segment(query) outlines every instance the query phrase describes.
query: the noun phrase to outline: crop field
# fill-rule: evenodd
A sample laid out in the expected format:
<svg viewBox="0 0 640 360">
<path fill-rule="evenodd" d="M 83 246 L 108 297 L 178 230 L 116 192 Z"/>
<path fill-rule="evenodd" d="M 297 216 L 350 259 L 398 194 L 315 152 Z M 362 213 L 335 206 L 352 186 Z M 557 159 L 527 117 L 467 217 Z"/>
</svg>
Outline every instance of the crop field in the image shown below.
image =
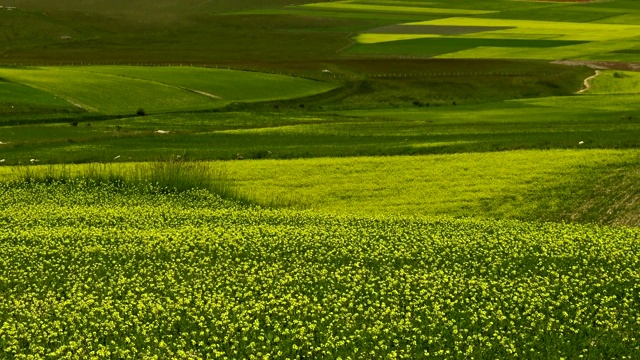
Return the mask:
<svg viewBox="0 0 640 360">
<path fill-rule="evenodd" d="M 65 185 L 2 185 L 0 232 L 2 247 L 0 278 L 0 353 L 4 357 L 131 357 L 190 358 L 309 357 L 436 358 L 459 357 L 487 358 L 522 357 L 542 360 L 550 357 L 633 358 L 640 356 L 637 299 L 640 234 L 637 229 L 482 220 L 381 219 L 312 215 L 290 211 L 240 207 L 204 192 L 164 194 L 151 190 L 72 183 Z"/>
<path fill-rule="evenodd" d="M 576 1 L 448 0 L 183 0 L 2 0 L 0 12 L 0 359 L 640 359 L 640 19 L 638 0 Z"/>
<path fill-rule="evenodd" d="M 225 70 L 182 67 L 145 68 L 129 67 L 78 67 L 58 68 L 49 67 L 29 69 L 15 68 L 0 68 L 0 76 L 13 82 L 26 85 L 44 91 L 77 107 L 90 112 L 113 113 L 133 113 L 140 108 L 150 111 L 209 109 L 222 106 L 233 101 L 253 101 L 279 99 L 304 96 L 330 90 L 334 87 L 329 84 L 290 77 L 276 75 Z M 7 93 L 0 101 L 7 103 L 25 101 L 26 96 L 18 92 Z M 251 91 L 242 91 L 250 85 Z"/>
</svg>

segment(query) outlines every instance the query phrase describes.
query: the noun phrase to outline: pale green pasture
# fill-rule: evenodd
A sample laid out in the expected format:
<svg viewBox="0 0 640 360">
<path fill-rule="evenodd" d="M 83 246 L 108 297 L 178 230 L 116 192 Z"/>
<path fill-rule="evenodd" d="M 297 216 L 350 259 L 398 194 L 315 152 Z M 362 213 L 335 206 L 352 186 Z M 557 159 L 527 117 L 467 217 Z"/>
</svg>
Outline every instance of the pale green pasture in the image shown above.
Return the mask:
<svg viewBox="0 0 640 360">
<path fill-rule="evenodd" d="M 317 3 L 303 5 L 304 7 L 318 9 L 345 10 L 349 11 L 384 12 L 406 13 L 417 14 L 450 14 L 473 15 L 477 15 L 493 13 L 493 11 L 460 9 L 456 9 L 433 7 L 411 6 L 400 6 L 376 4 L 362 4 L 351 1 L 337 1 L 339 2 Z"/>
<path fill-rule="evenodd" d="M 493 204 L 492 212 L 484 214 L 488 217 L 511 211 L 514 206 L 527 208 L 536 204 L 526 204 L 523 200 L 532 196 L 537 189 L 539 181 L 560 185 L 568 180 L 578 167 L 593 166 L 629 159 L 631 153 L 618 151 L 516 151 L 510 152 L 398 157 L 327 158 L 292 160 L 266 160 L 219 163 L 213 162 L 212 167 L 224 166 L 228 175 L 235 183 L 241 193 L 248 194 L 262 202 L 274 199 L 290 199 L 316 211 L 343 214 L 387 214 L 468 216 L 483 214 L 488 202 Z M 103 165 L 103 171 L 112 171 L 118 167 L 123 174 L 137 165 L 133 164 Z M 14 167 L 0 167 L 0 179 L 9 179 L 16 175 L 18 170 Z M 81 173 L 95 164 L 66 166 L 71 173 Z M 34 166 L 35 171 L 47 171 L 48 166 Z"/>
<path fill-rule="evenodd" d="M 1 68 L 0 76 L 15 82 L 27 85 L 50 93 L 88 111 L 110 113 L 135 113 L 138 108 L 143 108 L 150 111 L 176 109 L 212 107 L 213 99 L 175 87 L 156 82 L 113 75 L 94 73 L 67 68 L 39 68 L 15 69 Z"/>
<path fill-rule="evenodd" d="M 389 214 L 505 217 L 514 216 L 525 216 L 539 205 L 535 199 L 550 196 L 543 191 L 569 183 L 581 169 L 598 167 L 628 161 L 640 155 L 637 151 L 563 151 L 516 151 L 501 153 L 486 153 L 399 157 L 330 158 L 296 160 L 265 160 L 227 163 L 227 170 L 230 177 L 236 181 L 240 191 L 266 201 L 277 198 L 297 200 L 316 211 L 345 214 Z"/>
<path fill-rule="evenodd" d="M 437 216 L 535 219 L 539 215 L 547 214 L 549 218 L 557 218 L 563 210 L 577 206 L 584 200 L 576 191 L 597 183 L 599 178 L 608 176 L 610 172 L 630 164 L 637 164 L 640 152 L 636 150 L 538 150 L 486 153 L 470 153 L 443 155 L 298 159 L 294 160 L 252 160 L 208 163 L 213 171 L 225 174 L 239 193 L 260 203 L 288 203 L 317 212 L 337 214 Z M 122 163 L 101 165 L 91 164 L 66 166 L 68 173 L 73 174 L 101 171 L 107 174 L 138 174 L 145 164 Z M 23 168 L 0 166 L 0 181 L 15 178 Z M 49 172 L 53 169 L 59 169 L 61 165 L 48 166 L 28 166 L 33 171 Z"/>
<path fill-rule="evenodd" d="M 640 73 L 636 72 L 622 71 L 602 71 L 598 76 L 590 81 L 591 85 L 591 89 L 586 93 L 593 94 L 640 94 Z"/>
<path fill-rule="evenodd" d="M 95 73 L 117 75 L 123 77 L 153 81 L 186 90 L 198 92 L 198 94 L 225 101 L 259 101 L 300 97 L 316 94 L 333 89 L 336 85 L 288 76 L 255 72 L 195 67 L 134 67 L 112 66 L 97 66 L 95 67 L 82 67 L 77 70 Z"/>
<path fill-rule="evenodd" d="M 221 69 L 211 69 L 188 67 L 138 67 L 116 66 L 88 67 L 0 68 L 0 77 L 24 85 L 49 93 L 52 98 L 65 99 L 59 101 L 91 112 L 112 113 L 135 113 L 137 109 L 142 108 L 149 112 L 202 109 L 220 107 L 232 101 L 259 101 L 300 97 L 315 94 L 333 89 L 336 85 L 312 80 L 279 75 Z M 2 96 L 1 102 L 24 101 L 25 96 L 17 92 Z M 32 101 L 40 102 L 35 96 Z"/>
</svg>

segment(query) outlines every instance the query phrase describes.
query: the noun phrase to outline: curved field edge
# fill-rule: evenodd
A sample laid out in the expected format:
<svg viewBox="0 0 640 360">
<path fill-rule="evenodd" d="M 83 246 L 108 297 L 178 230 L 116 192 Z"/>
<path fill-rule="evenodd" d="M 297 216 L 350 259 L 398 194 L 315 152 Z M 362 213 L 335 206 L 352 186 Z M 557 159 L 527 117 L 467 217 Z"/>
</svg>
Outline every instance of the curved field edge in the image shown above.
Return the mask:
<svg viewBox="0 0 640 360">
<path fill-rule="evenodd" d="M 145 194 L 111 186 L 45 185 L 0 186 L 0 354 L 4 357 L 72 356 L 189 358 L 271 356 L 275 358 L 303 356 L 318 358 L 432 358 L 453 357 L 502 358 L 515 356 L 536 359 L 582 356 L 586 359 L 640 357 L 640 347 L 633 337 L 640 329 L 638 300 L 640 233 L 637 229 L 510 221 L 389 218 L 314 215 L 295 211 L 242 207 L 197 190 L 174 194 Z"/>
<path fill-rule="evenodd" d="M 340 214 L 465 217 L 580 222 L 634 226 L 640 225 L 640 193 L 635 185 L 640 178 L 640 164 L 637 150 L 563 150 L 523 151 L 415 156 L 335 158 L 210 162 L 199 162 L 195 178 L 208 177 L 230 196 L 248 203 L 309 209 L 320 213 Z M 0 179 L 9 180 L 26 171 L 31 174 L 44 174 L 44 178 L 59 179 L 62 174 L 98 179 L 114 175 L 140 183 L 149 168 L 147 164 L 121 163 L 122 164 L 50 166 L 0 167 Z M 169 187 L 189 188 L 187 173 L 178 167 L 157 178 L 175 179 L 175 183 L 168 182 Z M 197 183 L 206 184 L 206 180 Z"/>
<path fill-rule="evenodd" d="M 190 67 L 139 67 L 117 66 L 96 66 L 94 67 L 48 67 L 26 68 L 0 68 L 0 76 L 13 82 L 26 85 L 50 93 L 85 111 L 107 113 L 135 113 L 136 109 L 142 108 L 151 112 L 193 110 L 218 108 L 230 103 L 240 101 L 250 102 L 303 97 L 328 91 L 334 89 L 336 85 L 317 81 L 280 75 L 233 70 Z M 12 101 L 10 93 L 5 101 Z"/>
</svg>

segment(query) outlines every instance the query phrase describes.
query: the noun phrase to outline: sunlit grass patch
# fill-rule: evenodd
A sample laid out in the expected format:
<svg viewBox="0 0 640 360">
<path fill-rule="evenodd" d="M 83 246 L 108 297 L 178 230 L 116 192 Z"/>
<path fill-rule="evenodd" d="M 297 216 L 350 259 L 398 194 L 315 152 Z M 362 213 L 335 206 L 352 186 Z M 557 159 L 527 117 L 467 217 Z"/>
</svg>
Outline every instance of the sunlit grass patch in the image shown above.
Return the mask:
<svg viewBox="0 0 640 360">
<path fill-rule="evenodd" d="M 557 151 L 516 151 L 501 153 L 491 153 L 394 157 L 329 158 L 298 160 L 267 160 L 231 163 L 228 168 L 229 175 L 238 184 L 240 191 L 249 192 L 259 199 L 262 194 L 297 195 L 308 206 L 317 211 L 344 214 L 392 214 L 437 216 L 442 215 L 532 219 L 545 214 L 549 216 L 562 207 L 575 205 L 572 195 L 573 188 L 568 185 L 581 178 L 582 171 L 598 173 L 600 168 L 636 160 L 637 152 L 606 150 L 573 151 L 561 150 Z M 432 143 L 425 146 L 445 145 Z"/>
<path fill-rule="evenodd" d="M 17 83 L 27 85 L 51 94 L 82 110 L 92 112 L 124 114 L 135 114 L 137 109 L 154 112 L 167 111 L 206 109 L 220 107 L 234 101 L 256 101 L 291 98 L 315 94 L 333 89 L 335 85 L 321 82 L 287 76 L 230 70 L 183 67 L 142 67 L 120 66 L 96 66 L 89 67 L 0 68 L 0 76 Z"/>
<path fill-rule="evenodd" d="M 495 33 L 504 35 L 507 34 L 510 38 L 517 39 L 520 33 L 529 36 L 533 34 L 543 37 L 547 37 L 551 36 L 559 40 L 590 41 L 606 41 L 626 39 L 632 38 L 640 36 L 640 25 L 563 22 L 536 20 L 518 20 L 453 17 L 451 18 L 432 20 L 423 22 L 409 23 L 408 25 L 469 26 L 495 26 L 510 27 L 507 29 L 464 35 L 468 37 L 491 37 Z"/>
<path fill-rule="evenodd" d="M 590 80 L 591 88 L 585 93 L 592 94 L 640 94 L 640 73 L 628 71 L 615 71 L 601 71 L 599 75 Z M 640 95 L 637 99 L 640 100 Z"/>
</svg>

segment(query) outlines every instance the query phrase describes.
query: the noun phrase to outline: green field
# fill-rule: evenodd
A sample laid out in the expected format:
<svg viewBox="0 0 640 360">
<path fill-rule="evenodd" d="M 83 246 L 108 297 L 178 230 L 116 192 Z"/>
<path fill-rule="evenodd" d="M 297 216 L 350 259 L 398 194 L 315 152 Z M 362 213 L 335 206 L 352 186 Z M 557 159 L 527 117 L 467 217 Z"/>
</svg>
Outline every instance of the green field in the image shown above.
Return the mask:
<svg viewBox="0 0 640 360">
<path fill-rule="evenodd" d="M 640 171 L 640 5 L 637 0 L 580 1 L 446 0 L 251 0 L 241 1 L 5 0 L 0 6 L 0 359 L 424 359 L 639 359 Z"/>
<path fill-rule="evenodd" d="M 332 85 L 313 81 L 276 75 L 225 70 L 184 67 L 143 68 L 131 67 L 82 67 L 52 68 L 34 68 L 36 69 L 6 68 L 0 69 L 0 76 L 12 82 L 30 86 L 65 100 L 74 106 L 86 111 L 115 114 L 133 113 L 140 108 L 153 112 L 207 109 L 223 106 L 234 101 L 259 101 L 306 96 L 333 89 Z M 1 101 L 9 103 L 23 101 L 37 98 L 16 92 L 5 94 Z"/>
<path fill-rule="evenodd" d="M 640 93 L 640 75 L 636 72 L 612 71 L 606 71 L 604 72 L 600 72 L 591 82 L 592 88 L 587 92 L 590 94 L 636 94 Z"/>
<path fill-rule="evenodd" d="M 78 357 L 241 358 L 253 356 L 338 358 L 347 356 L 381 358 L 469 357 L 484 358 L 526 357 L 539 360 L 557 356 L 594 358 L 636 357 L 640 350 L 633 336 L 638 331 L 637 281 L 639 234 L 637 229 L 498 221 L 391 218 L 379 219 L 322 215 L 244 207 L 222 201 L 207 192 L 160 194 L 139 189 L 79 184 L 2 186 L 0 229 L 2 274 L 0 285 L 0 353 L 4 357 Z"/>
</svg>

